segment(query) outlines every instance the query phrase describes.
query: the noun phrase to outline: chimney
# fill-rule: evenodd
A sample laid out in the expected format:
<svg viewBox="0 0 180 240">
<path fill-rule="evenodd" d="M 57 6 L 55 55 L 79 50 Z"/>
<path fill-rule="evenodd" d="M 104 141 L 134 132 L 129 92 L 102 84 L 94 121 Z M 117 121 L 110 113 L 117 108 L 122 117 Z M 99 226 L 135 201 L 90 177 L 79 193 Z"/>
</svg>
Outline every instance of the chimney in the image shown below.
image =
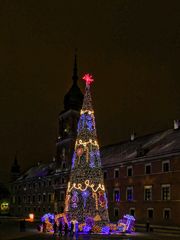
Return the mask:
<svg viewBox="0 0 180 240">
<path fill-rule="evenodd" d="M 178 120 L 174 120 L 174 130 L 175 130 L 179 129 L 180 125 L 180 121 Z"/>
</svg>

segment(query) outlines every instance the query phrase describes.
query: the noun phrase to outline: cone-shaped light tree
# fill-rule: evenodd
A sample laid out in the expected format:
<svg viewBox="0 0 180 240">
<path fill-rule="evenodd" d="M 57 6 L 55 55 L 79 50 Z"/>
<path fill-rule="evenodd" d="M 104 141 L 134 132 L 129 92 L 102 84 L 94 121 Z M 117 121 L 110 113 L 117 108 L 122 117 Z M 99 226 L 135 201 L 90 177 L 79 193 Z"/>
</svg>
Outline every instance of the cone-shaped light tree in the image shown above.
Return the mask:
<svg viewBox="0 0 180 240">
<path fill-rule="evenodd" d="M 72 161 L 72 166 L 71 170 L 70 179 L 67 190 L 65 204 L 65 212 L 69 215 L 70 219 L 76 219 L 80 223 L 85 222 L 86 218 L 91 217 L 98 223 L 105 224 L 109 222 L 107 200 L 101 166 L 101 162 L 99 148 L 96 131 L 94 112 L 92 105 L 92 102 L 90 90 L 90 84 L 94 81 L 91 75 L 87 74 L 83 78 L 86 82 L 85 94 L 82 108 L 80 113 L 80 117 L 78 125 L 77 133 L 77 137 L 73 156 Z"/>
</svg>

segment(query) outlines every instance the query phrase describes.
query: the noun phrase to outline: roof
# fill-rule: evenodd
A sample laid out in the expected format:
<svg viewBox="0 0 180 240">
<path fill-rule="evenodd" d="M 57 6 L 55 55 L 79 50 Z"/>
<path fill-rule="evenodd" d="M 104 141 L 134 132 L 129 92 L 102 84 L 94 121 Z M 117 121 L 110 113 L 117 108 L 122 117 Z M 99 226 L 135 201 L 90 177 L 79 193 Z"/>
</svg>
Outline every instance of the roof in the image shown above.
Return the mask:
<svg viewBox="0 0 180 240">
<path fill-rule="evenodd" d="M 56 164 L 55 162 L 51 162 L 49 163 L 37 164 L 39 165 L 35 166 L 32 167 L 19 177 L 16 181 L 29 180 L 33 178 L 42 177 L 44 177 L 54 174 L 56 169 Z"/>
<path fill-rule="evenodd" d="M 162 131 L 157 133 L 151 134 L 144 136 L 136 138 L 132 141 L 131 140 L 111 145 L 106 146 L 101 148 L 101 154 L 102 164 L 105 165 L 115 164 L 126 161 L 134 160 L 139 158 L 160 156 L 172 153 L 170 154 L 179 152 L 179 156 L 180 154 L 180 130 L 169 129 L 169 130 Z"/>
<path fill-rule="evenodd" d="M 140 159 L 138 158 L 159 157 L 168 154 L 178 153 L 180 156 L 180 129 L 174 130 L 175 129 L 171 129 L 135 138 L 133 141 L 126 141 L 102 147 L 100 151 L 101 151 L 101 160 L 103 166 L 109 165 L 113 165 L 118 164 L 122 162 L 127 162 L 133 160 Z M 50 176 L 55 174 L 59 164 L 55 162 L 51 162 L 46 164 L 40 164 L 31 168 L 18 178 L 17 181 L 29 180 L 33 178 Z"/>
</svg>

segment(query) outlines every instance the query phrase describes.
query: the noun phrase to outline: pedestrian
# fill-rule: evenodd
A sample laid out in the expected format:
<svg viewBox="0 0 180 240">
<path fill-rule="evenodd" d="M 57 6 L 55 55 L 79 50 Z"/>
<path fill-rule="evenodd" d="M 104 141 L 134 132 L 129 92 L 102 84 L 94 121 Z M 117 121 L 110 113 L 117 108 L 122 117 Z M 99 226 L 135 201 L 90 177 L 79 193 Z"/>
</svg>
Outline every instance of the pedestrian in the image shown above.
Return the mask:
<svg viewBox="0 0 180 240">
<path fill-rule="evenodd" d="M 56 220 L 53 225 L 54 235 L 57 233 L 57 227 Z"/>
<path fill-rule="evenodd" d="M 43 232 L 46 232 L 46 222 L 43 222 Z"/>
<path fill-rule="evenodd" d="M 59 222 L 59 228 L 58 226 L 59 232 L 59 236 L 62 236 L 62 221 Z"/>
<path fill-rule="evenodd" d="M 150 224 L 149 220 L 147 220 L 146 223 L 146 232 L 149 232 Z"/>
<path fill-rule="evenodd" d="M 68 224 L 66 222 L 64 228 L 64 233 L 65 237 L 67 237 L 68 231 Z"/>
<path fill-rule="evenodd" d="M 74 231 L 74 225 L 73 221 L 71 221 L 70 232 L 70 236 L 73 237 Z"/>
</svg>

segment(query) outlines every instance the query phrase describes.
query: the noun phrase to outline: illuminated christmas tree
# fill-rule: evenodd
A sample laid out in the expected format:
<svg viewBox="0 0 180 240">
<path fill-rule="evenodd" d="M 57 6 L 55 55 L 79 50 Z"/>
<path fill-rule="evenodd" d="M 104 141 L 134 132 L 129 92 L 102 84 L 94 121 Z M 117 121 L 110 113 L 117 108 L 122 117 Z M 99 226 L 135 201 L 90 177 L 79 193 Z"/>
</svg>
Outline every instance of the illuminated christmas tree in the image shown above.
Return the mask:
<svg viewBox="0 0 180 240">
<path fill-rule="evenodd" d="M 107 200 L 101 166 L 101 162 L 99 148 L 96 131 L 94 112 L 92 105 L 92 102 L 90 90 L 90 84 L 94 81 L 91 75 L 86 74 L 83 78 L 86 82 L 85 94 L 82 109 L 81 109 L 77 132 L 77 137 L 75 145 L 74 153 L 72 161 L 72 167 L 66 197 L 65 208 L 65 212 L 69 214 L 70 219 L 76 219 L 80 223 L 84 223 L 87 219 L 91 219 L 97 223 L 101 224 L 105 224 L 109 222 Z"/>
</svg>

